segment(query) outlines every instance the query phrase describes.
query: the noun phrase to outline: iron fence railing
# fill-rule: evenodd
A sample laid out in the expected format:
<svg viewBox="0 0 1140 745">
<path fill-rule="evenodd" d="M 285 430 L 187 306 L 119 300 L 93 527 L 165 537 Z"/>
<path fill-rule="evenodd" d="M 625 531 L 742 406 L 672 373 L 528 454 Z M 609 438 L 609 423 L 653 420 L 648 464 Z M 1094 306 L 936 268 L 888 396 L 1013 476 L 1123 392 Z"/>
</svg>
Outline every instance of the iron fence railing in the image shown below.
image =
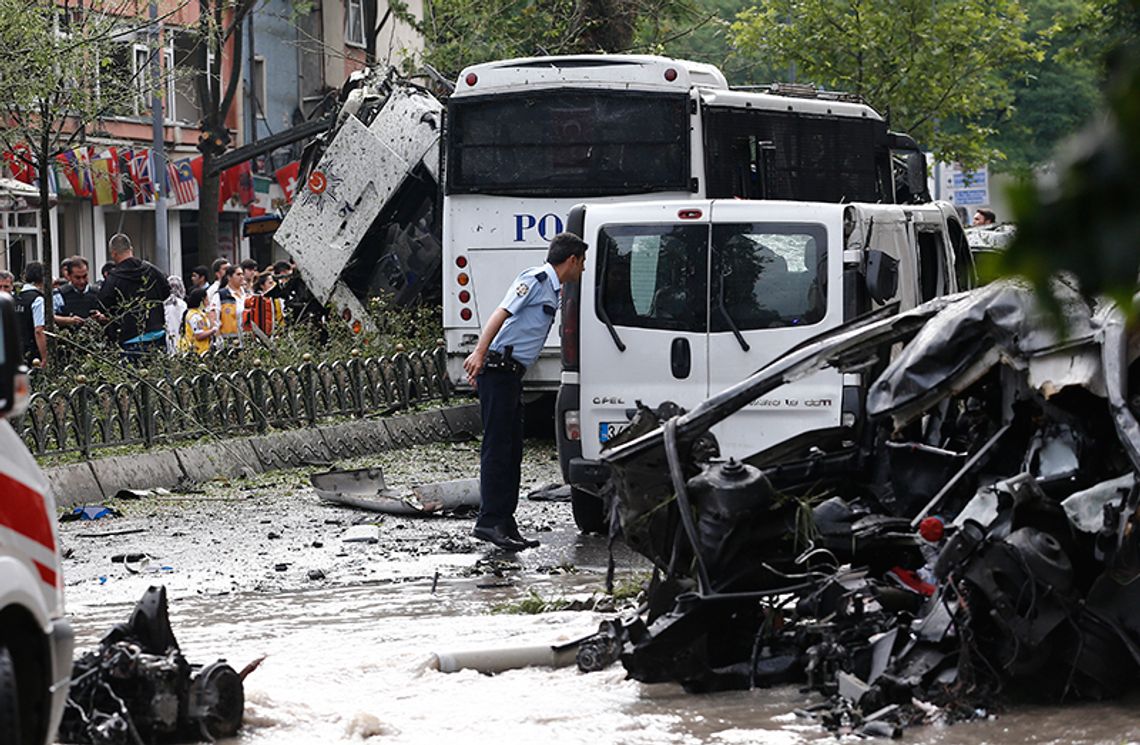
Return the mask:
<svg viewBox="0 0 1140 745">
<path fill-rule="evenodd" d="M 146 446 L 212 434 L 228 436 L 310 425 L 330 419 L 365 416 L 433 400 L 447 403 L 450 393 L 444 348 L 397 354 L 368 359 L 355 352 L 348 361 L 316 362 L 306 353 L 301 364 L 265 370 L 256 359 L 251 370 L 166 379 L 150 375 L 142 368 L 133 383 L 90 385 L 81 375 L 73 389 L 33 393 L 26 413 L 11 422 L 34 454 L 77 452 L 88 458 L 98 448 L 135 444 Z"/>
</svg>

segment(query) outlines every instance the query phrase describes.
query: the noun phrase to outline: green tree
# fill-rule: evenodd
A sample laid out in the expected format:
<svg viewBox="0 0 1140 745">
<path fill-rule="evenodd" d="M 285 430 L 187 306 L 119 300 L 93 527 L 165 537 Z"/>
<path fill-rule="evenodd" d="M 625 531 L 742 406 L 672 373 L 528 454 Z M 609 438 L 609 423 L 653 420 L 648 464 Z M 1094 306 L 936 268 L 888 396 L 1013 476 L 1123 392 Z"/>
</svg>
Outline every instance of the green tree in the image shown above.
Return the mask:
<svg viewBox="0 0 1140 745">
<path fill-rule="evenodd" d="M 69 0 L 59 3 L 0 0 L 0 40 L 6 53 L 0 59 L 0 96 L 5 116 L 0 122 L 0 150 L 37 172 L 40 195 L 40 227 L 47 283 L 50 288 L 55 261 L 50 219 L 49 174 L 57 156 L 74 147 L 90 126 L 134 100 L 149 99 L 149 77 L 133 75 L 122 40 L 137 33 L 144 34 L 149 21 L 134 19 L 142 8 L 133 0 L 113 0 L 99 5 L 97 11 Z M 52 328 L 51 313 L 45 315 L 45 326 Z"/>
<path fill-rule="evenodd" d="M 1140 127 L 1140 0 L 1121 0 L 1109 15 L 1120 22 L 1101 25 L 1101 43 L 1095 61 L 1105 60 L 1110 72 L 1106 111 L 1064 146 L 1058 158 L 1056 183 L 1041 184 L 1026 179 L 1010 192 L 1010 200 L 1018 227 L 1016 238 L 1009 248 L 988 265 L 981 266 L 984 276 L 1017 275 L 1031 279 L 1045 300 L 1052 301 L 1049 281 L 1063 271 L 1075 277 L 1086 296 L 1109 295 L 1136 318 L 1132 296 L 1137 290 L 1140 267 Z M 1098 4 L 1098 13 L 1105 13 L 1107 3 Z"/>
<path fill-rule="evenodd" d="M 783 67 L 794 65 L 801 81 L 858 94 L 889 117 L 892 128 L 911 134 L 941 160 L 958 160 L 975 165 L 1000 156 L 988 142 L 994 133 L 993 112 L 1006 109 L 1013 100 L 1007 75 L 1043 55 L 1034 42 L 1021 37 L 1027 18 L 1019 0 L 774 0 L 742 12 L 732 26 L 733 42 L 741 54 L 748 54 Z"/>
<path fill-rule="evenodd" d="M 518 57 L 601 52 L 627 52 L 635 48 L 635 32 L 646 19 L 692 18 L 693 10 L 684 0 L 425 0 L 422 22 L 404 13 L 401 18 L 418 28 L 424 36 L 425 49 L 420 58 L 449 79 L 454 79 L 465 66 L 481 62 Z"/>
<path fill-rule="evenodd" d="M 1074 50 L 1084 47 L 1092 31 L 1087 22 L 1094 7 L 1086 0 L 1027 0 L 1025 5 L 1029 20 L 1024 38 L 1043 42 L 1044 58 L 1030 62 L 1026 69 L 1006 76 L 1013 94 L 1011 113 L 995 112 L 995 119 L 1005 119 L 995 126 L 1000 130 L 991 143 L 1005 155 L 1005 161 L 997 165 L 1003 170 L 1026 173 L 1050 161 L 1054 149 L 1063 139 L 1079 130 L 1102 105 L 1103 63 L 1094 56 L 1074 54 Z"/>
<path fill-rule="evenodd" d="M 215 170 L 214 163 L 230 147 L 230 137 L 226 120 L 233 102 L 241 87 L 243 27 L 246 19 L 256 4 L 256 0 L 198 0 L 199 14 L 196 85 L 202 113 L 201 138 L 198 147 L 203 159 L 202 181 L 199 193 L 198 242 L 200 252 L 216 251 L 218 240 L 220 182 L 221 174 Z M 223 86 L 222 63 L 228 45 L 232 64 Z"/>
<path fill-rule="evenodd" d="M 642 20 L 635 38 L 635 50 L 704 62 L 718 66 L 732 85 L 766 84 L 781 79 L 784 73 L 773 65 L 752 55 L 740 55 L 731 43 L 731 25 L 737 14 L 753 5 L 755 0 L 707 0 L 698 7 L 694 7 L 687 15 L 667 18 L 653 17 Z"/>
</svg>

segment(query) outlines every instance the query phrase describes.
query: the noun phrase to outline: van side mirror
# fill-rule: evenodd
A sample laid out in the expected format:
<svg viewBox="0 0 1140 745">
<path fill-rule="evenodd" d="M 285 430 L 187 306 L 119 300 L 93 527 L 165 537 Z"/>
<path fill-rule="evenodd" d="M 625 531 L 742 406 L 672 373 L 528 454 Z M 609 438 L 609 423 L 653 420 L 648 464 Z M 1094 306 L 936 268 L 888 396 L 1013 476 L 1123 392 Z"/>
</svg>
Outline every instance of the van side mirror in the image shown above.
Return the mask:
<svg viewBox="0 0 1140 745">
<path fill-rule="evenodd" d="M 0 292 L 0 416 L 18 416 L 26 410 L 29 394 L 27 371 L 23 365 L 21 336 L 13 299 L 6 293 Z"/>
<path fill-rule="evenodd" d="M 866 258 L 865 283 L 868 294 L 876 302 L 881 304 L 893 299 L 898 290 L 898 260 L 879 250 L 868 250 Z"/>
</svg>

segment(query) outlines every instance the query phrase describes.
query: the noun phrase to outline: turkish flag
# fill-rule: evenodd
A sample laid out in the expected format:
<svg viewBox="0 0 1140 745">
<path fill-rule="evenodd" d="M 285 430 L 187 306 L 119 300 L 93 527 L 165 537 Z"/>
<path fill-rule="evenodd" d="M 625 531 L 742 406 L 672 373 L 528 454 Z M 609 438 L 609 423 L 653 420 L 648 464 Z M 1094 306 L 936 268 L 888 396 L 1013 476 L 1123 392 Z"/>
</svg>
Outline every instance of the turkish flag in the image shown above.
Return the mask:
<svg viewBox="0 0 1140 745">
<path fill-rule="evenodd" d="M 299 161 L 295 161 L 277 170 L 275 174 L 277 180 L 284 192 L 286 203 L 291 203 L 297 191 L 297 180 L 299 176 Z"/>
</svg>

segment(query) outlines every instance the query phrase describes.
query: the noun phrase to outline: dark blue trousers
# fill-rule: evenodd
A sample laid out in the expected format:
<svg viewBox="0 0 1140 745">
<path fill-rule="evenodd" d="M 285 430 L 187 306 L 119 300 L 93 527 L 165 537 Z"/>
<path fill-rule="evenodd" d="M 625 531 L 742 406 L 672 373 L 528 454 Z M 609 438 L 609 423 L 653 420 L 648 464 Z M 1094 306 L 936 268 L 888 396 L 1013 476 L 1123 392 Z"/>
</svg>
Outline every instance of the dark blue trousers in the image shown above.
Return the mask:
<svg viewBox="0 0 1140 745">
<path fill-rule="evenodd" d="M 517 507 L 520 488 L 523 439 L 522 379 L 520 375 L 506 370 L 485 370 L 477 376 L 477 391 L 480 403 L 483 432 L 480 462 L 480 483 L 481 505 L 476 524 L 481 527 L 514 526 L 514 514 Z"/>
</svg>

